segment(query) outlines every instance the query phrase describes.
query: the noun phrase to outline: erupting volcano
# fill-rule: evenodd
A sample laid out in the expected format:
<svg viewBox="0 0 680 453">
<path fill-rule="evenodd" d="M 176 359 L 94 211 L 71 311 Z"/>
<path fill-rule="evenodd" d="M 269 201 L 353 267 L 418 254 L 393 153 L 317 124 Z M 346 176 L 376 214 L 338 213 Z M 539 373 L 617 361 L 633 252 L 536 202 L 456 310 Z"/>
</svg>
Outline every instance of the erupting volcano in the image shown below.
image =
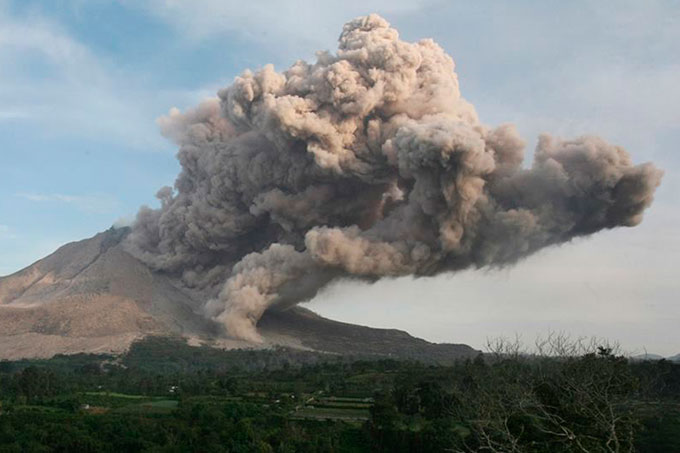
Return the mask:
<svg viewBox="0 0 680 453">
<path fill-rule="evenodd" d="M 59 259 L 48 258 L 19 273 L 0 280 L 0 320 L 5 335 L 60 334 L 78 328 L 79 339 L 99 327 L 122 345 L 138 335 L 169 332 L 229 339 L 235 344 L 273 342 L 288 319 L 317 319 L 286 330 L 289 340 L 298 336 L 305 347 L 305 330 L 320 320 L 294 306 L 311 298 L 333 279 L 356 278 L 369 280 L 407 275 L 430 276 L 470 268 L 510 265 L 542 248 L 610 228 L 638 225 L 663 174 L 650 163 L 634 165 L 626 150 L 593 136 L 566 140 L 541 135 L 530 166 L 523 166 L 525 144 L 511 124 L 491 128 L 480 123 L 473 106 L 461 97 L 453 61 L 433 40 L 405 43 L 383 18 L 373 15 L 355 19 L 344 26 L 336 53 L 320 52 L 315 63 L 299 61 L 280 74 L 270 65 L 256 72 L 247 71 L 212 98 L 183 113 L 175 109 L 158 121 L 164 135 L 178 143 L 181 171 L 173 186 L 159 190 L 160 209 L 141 208 L 131 228 L 110 231 L 62 252 Z M 74 315 L 59 322 L 59 304 L 68 304 Z M 94 294 L 100 302 L 96 310 L 90 302 Z"/>
</svg>

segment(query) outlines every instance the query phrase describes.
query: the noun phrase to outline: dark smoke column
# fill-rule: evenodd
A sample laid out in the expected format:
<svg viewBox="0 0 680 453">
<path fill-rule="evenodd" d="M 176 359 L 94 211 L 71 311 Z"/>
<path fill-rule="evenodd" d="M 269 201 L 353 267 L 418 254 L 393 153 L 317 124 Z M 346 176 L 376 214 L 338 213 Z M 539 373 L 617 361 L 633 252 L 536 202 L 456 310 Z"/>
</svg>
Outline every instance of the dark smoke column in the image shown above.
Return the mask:
<svg viewBox="0 0 680 453">
<path fill-rule="evenodd" d="M 314 64 L 299 61 L 282 74 L 267 66 L 256 73 L 246 71 L 214 98 L 183 114 L 175 109 L 159 120 L 163 133 L 178 143 L 181 171 L 173 189 L 165 187 L 158 194 L 163 206 L 155 211 L 143 206 L 126 244 L 129 251 L 154 268 L 171 274 L 206 296 L 205 315 L 223 323 L 229 335 L 255 341 L 261 340 L 254 325 L 270 306 L 294 304 L 311 297 L 330 280 L 349 276 L 369 279 L 405 275 L 432 275 L 466 268 L 510 264 L 543 247 L 608 228 L 638 225 L 663 174 L 651 164 L 633 165 L 627 152 L 594 136 L 565 141 L 542 135 L 530 170 L 522 167 L 524 143 L 511 124 L 492 129 L 481 124 L 473 107 L 461 97 L 452 59 L 431 39 L 407 44 L 383 18 L 373 15 L 355 19 L 344 26 L 337 54 L 321 53 Z"/>
</svg>

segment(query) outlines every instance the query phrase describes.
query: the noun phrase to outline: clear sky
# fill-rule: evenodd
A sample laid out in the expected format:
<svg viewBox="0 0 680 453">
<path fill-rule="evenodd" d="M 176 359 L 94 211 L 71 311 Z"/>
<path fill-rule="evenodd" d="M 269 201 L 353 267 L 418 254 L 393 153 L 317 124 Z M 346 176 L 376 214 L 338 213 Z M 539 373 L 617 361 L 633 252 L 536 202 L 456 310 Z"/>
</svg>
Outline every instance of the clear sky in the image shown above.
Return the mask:
<svg viewBox="0 0 680 453">
<path fill-rule="evenodd" d="M 680 3 L 647 1 L 534 2 L 530 1 L 464 2 L 416 0 L 343 1 L 119 0 L 0 1 L 0 275 L 9 274 L 46 255 L 63 243 L 88 237 L 122 219 L 131 219 L 140 204 L 155 204 L 154 194 L 160 186 L 172 184 L 178 169 L 174 145 L 161 138 L 154 120 L 172 107 L 188 108 L 227 84 L 243 70 L 273 63 L 280 71 L 299 58 L 312 59 L 318 49 L 334 49 L 344 21 L 375 11 L 389 20 L 407 41 L 432 37 L 455 59 L 464 97 L 475 105 L 482 121 L 490 125 L 513 121 L 529 144 L 529 158 L 538 133 L 551 132 L 564 138 L 593 133 L 626 148 L 637 162 L 652 161 L 667 172 L 641 227 L 611 231 L 537 254 L 511 269 L 465 273 L 415 281 L 406 278 L 370 284 L 337 283 L 313 300 L 310 307 L 332 318 L 375 326 L 400 328 L 433 341 L 464 342 L 481 348 L 486 338 L 520 333 L 529 344 L 537 334 L 555 331 L 608 337 L 632 352 L 680 353 L 680 109 Z"/>
</svg>

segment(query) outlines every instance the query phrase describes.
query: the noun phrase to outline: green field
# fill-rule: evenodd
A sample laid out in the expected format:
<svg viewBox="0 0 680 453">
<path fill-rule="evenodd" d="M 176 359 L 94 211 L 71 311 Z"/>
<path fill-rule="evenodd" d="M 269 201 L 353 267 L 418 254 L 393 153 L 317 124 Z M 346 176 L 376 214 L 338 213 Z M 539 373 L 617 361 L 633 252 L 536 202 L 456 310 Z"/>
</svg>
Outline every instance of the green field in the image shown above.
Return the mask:
<svg viewBox="0 0 680 453">
<path fill-rule="evenodd" d="M 83 392 L 83 395 L 90 396 L 127 399 L 145 399 L 149 397 L 142 395 L 133 395 L 114 392 L 108 392 L 98 391 L 96 392 Z"/>
<path fill-rule="evenodd" d="M 370 415 L 369 411 L 366 409 L 344 408 L 318 407 L 306 407 L 291 413 L 290 418 L 293 419 L 305 419 L 328 420 L 368 420 Z"/>
<path fill-rule="evenodd" d="M 158 414 L 163 413 L 169 413 L 176 409 L 179 404 L 177 400 L 169 400 L 160 399 L 152 401 L 136 404 L 131 404 L 115 409 L 115 413 L 154 413 Z"/>
</svg>

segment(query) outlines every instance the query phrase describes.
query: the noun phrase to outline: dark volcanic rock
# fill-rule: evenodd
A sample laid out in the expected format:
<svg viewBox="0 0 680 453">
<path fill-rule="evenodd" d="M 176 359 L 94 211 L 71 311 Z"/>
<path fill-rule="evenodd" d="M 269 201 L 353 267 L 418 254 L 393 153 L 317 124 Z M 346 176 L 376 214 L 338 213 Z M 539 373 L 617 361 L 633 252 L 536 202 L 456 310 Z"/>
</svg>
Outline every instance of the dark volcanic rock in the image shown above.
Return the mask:
<svg viewBox="0 0 680 453">
<path fill-rule="evenodd" d="M 335 321 L 324 318 L 309 310 L 298 306 L 284 311 L 267 311 L 258 324 L 258 328 L 264 336 L 274 332 L 296 338 L 306 347 L 315 350 L 339 354 L 378 356 L 443 363 L 462 358 L 475 356 L 481 352 L 463 344 L 435 344 L 412 336 L 406 332 L 393 329 L 378 329 Z"/>
</svg>

